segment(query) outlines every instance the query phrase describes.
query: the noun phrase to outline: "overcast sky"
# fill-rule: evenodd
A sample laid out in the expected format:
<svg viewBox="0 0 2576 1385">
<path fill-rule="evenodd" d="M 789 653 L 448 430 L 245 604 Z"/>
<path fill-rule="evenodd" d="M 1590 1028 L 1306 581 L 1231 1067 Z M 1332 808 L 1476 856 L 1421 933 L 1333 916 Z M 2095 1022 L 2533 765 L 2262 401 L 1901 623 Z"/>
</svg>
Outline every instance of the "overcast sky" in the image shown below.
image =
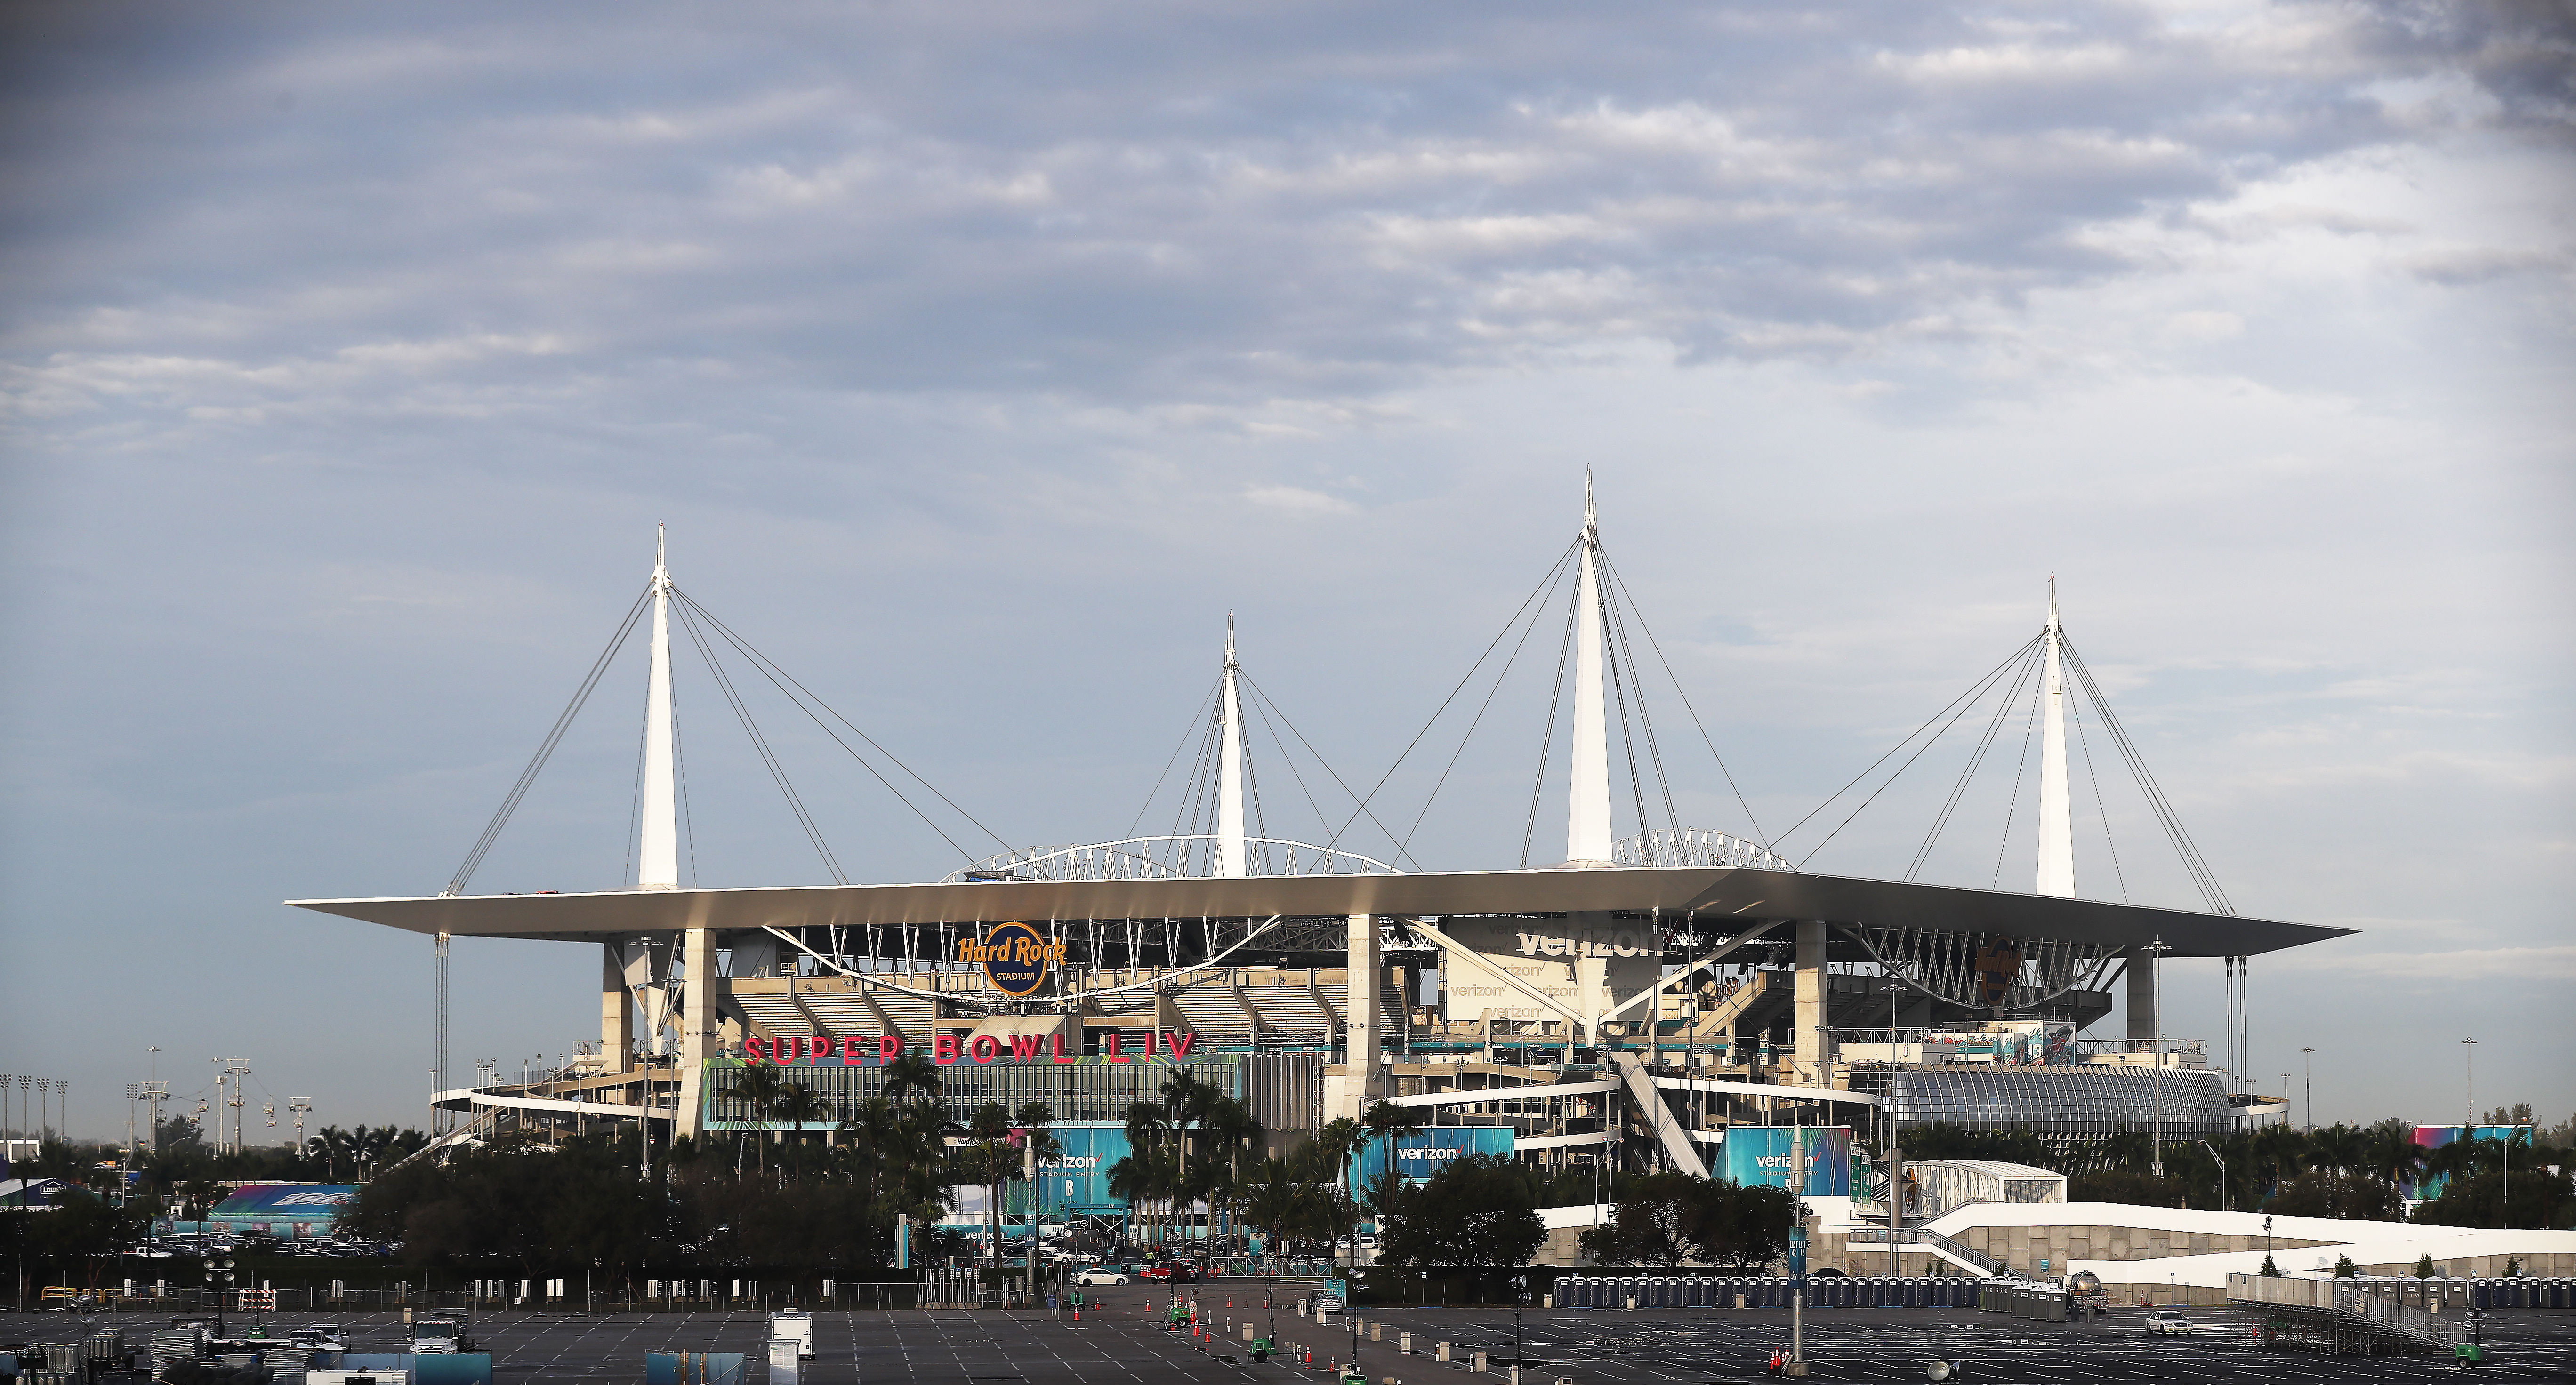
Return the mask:
<svg viewBox="0 0 2576 1385">
<path fill-rule="evenodd" d="M 2564 7 L 2514 4 L 1623 5 L 1094 5 L 11 6 L 0 20 L 5 798 L 0 845 L 0 1069 L 71 1080 L 74 1130 L 122 1135 L 121 1085 L 158 1071 L 192 1094 L 221 1055 L 249 1061 L 255 1102 L 312 1096 L 316 1123 L 419 1122 L 429 1060 L 429 943 L 279 906 L 288 897 L 432 893 L 446 881 L 645 581 L 662 520 L 679 584 L 1012 845 L 1126 834 L 1215 674 L 1228 611 L 1253 678 L 1343 780 L 1376 783 L 1572 538 L 1591 467 L 1678 816 L 1687 826 L 1779 833 L 2036 632 L 2056 573 L 2070 631 L 2237 909 L 2364 932 L 2254 964 L 2256 1075 L 2272 1091 L 2313 1046 L 2317 1120 L 2461 1116 L 2464 1036 L 2479 1038 L 2475 1102 L 2576 1107 L 2571 580 L 2576 54 Z M 1407 757 L 1377 802 L 1427 867 L 1511 866 L 1520 856 L 1555 662 L 1555 607 L 1460 752 L 1479 687 Z M 641 658 L 628 649 L 474 883 L 477 889 L 595 888 L 626 881 Z M 695 879 L 733 886 L 829 878 L 693 654 L 680 664 Z M 934 803 L 935 833 L 756 681 L 745 692 L 849 878 L 927 880 L 998 846 Z M 581 946 L 460 942 L 455 1063 L 554 1054 L 595 1033 L 596 956 Z M 2100 801 L 2079 766 L 2080 892 L 2198 907 L 2127 775 L 2099 740 Z M 1818 870 L 1903 875 L 1969 752 L 1965 725 L 1819 851 L 1829 811 L 1784 847 Z M 2033 846 L 2009 728 L 1930 856 L 1925 879 L 2029 889 Z M 1272 834 L 1313 839 L 1331 777 L 1255 741 Z M 2170 1033 L 2220 1038 L 2218 964 L 2173 965 Z M 1561 753 L 1532 860 L 1562 855 Z"/>
</svg>

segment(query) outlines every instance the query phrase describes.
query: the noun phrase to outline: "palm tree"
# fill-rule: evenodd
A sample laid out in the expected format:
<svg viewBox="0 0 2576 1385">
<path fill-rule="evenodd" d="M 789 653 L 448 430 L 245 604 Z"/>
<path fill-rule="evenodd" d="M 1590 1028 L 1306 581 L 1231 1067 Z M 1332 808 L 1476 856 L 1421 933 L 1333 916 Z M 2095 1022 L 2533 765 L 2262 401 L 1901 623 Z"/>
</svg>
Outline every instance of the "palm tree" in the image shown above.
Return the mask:
<svg viewBox="0 0 2576 1385">
<path fill-rule="evenodd" d="M 748 1121 L 762 1122 L 786 1089 L 777 1067 L 753 1061 L 737 1071 L 728 1088 L 727 1095 L 744 1106 Z M 764 1141 L 759 1168 L 765 1173 L 765 1145 Z"/>
<path fill-rule="evenodd" d="M 995 1260 L 998 1267 L 1002 1242 L 1001 1229 L 1002 1190 L 1015 1159 L 1005 1143 L 1011 1128 L 1010 1110 L 1000 1101 L 987 1101 L 977 1106 L 968 1126 L 968 1135 L 977 1141 L 971 1162 L 981 1184 L 988 1189 L 990 1200 L 988 1217 Z"/>
<path fill-rule="evenodd" d="M 2370 1130 L 2366 1150 L 2367 1166 L 2371 1172 L 2399 1192 L 2419 1175 L 2424 1166 L 2427 1150 L 2415 1142 L 2412 1131 L 2394 1122 L 2383 1122 Z"/>
<path fill-rule="evenodd" d="M 910 1049 L 887 1065 L 882 1091 L 888 1100 L 900 1102 L 908 1092 L 929 1099 L 936 1099 L 943 1093 L 944 1079 L 940 1068 L 927 1054 Z"/>
<path fill-rule="evenodd" d="M 1367 1139 L 1367 1131 L 1360 1121 L 1342 1116 L 1325 1124 L 1316 1134 L 1312 1143 L 1333 1170 L 1334 1192 L 1338 1201 L 1346 1206 L 1354 1202 L 1348 1184 L 1351 1167 L 1357 1153 Z M 1353 1217 L 1348 1221 L 1355 1227 L 1357 1218 Z M 1352 1257 L 1356 1258 L 1355 1244 Z"/>
<path fill-rule="evenodd" d="M 1306 1220 L 1306 1204 L 1311 1194 L 1311 1187 L 1288 1161 L 1272 1158 L 1262 1161 L 1251 1174 L 1243 1211 L 1249 1223 L 1265 1233 L 1265 1250 L 1276 1255 L 1286 1237 Z"/>
<path fill-rule="evenodd" d="M 880 1096 L 865 1099 L 836 1125 L 835 1130 L 857 1166 L 864 1169 L 869 1203 L 872 1207 L 880 1192 L 880 1175 L 888 1160 L 896 1156 L 899 1113 L 894 1102 Z"/>
<path fill-rule="evenodd" d="M 2306 1145 L 2305 1137 L 2297 1129 L 2284 1125 L 2265 1128 L 2254 1135 L 2255 1153 L 2271 1164 L 2274 1176 L 2273 1191 L 2276 1196 L 2289 1176 L 2289 1170 L 2303 1162 Z"/>
<path fill-rule="evenodd" d="M 1154 1184 L 1143 1190 L 1146 1197 L 1159 1198 L 1167 1191 L 1149 1172 L 1160 1166 L 1159 1152 L 1173 1128 L 1170 1111 L 1160 1102 L 1137 1101 L 1129 1104 L 1125 1116 L 1125 1131 L 1132 1154 L 1120 1163 L 1133 1162 L 1132 1179 L 1147 1179 Z M 1154 1243 L 1155 1217 L 1151 1205 L 1112 1191 L 1133 1207 L 1146 1207 L 1147 1243 Z"/>
<path fill-rule="evenodd" d="M 792 1177 L 801 1177 L 802 1133 L 807 1124 L 831 1116 L 832 1108 L 829 1102 L 813 1090 L 811 1084 L 802 1081 L 786 1084 L 780 1094 L 771 1101 L 769 1112 L 774 1118 L 788 1123 L 793 1131 L 795 1143 L 791 1147 Z"/>
<path fill-rule="evenodd" d="M 1259 1145 L 1266 1131 L 1245 1102 L 1231 1097 L 1221 1097 L 1212 1103 L 1204 1127 L 1226 1156 L 1221 1174 L 1209 1180 L 1224 1191 L 1229 1206 L 1239 1212 L 1243 1162 L 1248 1153 Z"/>
</svg>

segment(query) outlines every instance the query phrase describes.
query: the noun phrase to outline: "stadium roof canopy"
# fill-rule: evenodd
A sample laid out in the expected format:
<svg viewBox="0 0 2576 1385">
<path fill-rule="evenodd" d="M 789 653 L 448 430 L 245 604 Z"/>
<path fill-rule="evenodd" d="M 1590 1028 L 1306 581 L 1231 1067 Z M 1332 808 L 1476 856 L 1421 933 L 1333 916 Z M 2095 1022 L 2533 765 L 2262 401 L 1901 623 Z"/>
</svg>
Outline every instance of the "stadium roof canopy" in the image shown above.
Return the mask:
<svg viewBox="0 0 2576 1385">
<path fill-rule="evenodd" d="M 2346 935 L 2357 930 L 2067 898 L 1737 867 L 1559 868 L 1509 871 L 986 882 L 725 889 L 624 889 L 604 892 L 287 901 L 290 905 L 425 934 L 594 942 L 698 927 L 718 930 L 1087 919 L 1324 917 L 1363 914 L 1437 916 L 1619 911 L 1751 921 L 1792 919 L 2077 942 L 2115 951 L 2160 939 L 2174 957 L 2250 956 Z"/>
</svg>

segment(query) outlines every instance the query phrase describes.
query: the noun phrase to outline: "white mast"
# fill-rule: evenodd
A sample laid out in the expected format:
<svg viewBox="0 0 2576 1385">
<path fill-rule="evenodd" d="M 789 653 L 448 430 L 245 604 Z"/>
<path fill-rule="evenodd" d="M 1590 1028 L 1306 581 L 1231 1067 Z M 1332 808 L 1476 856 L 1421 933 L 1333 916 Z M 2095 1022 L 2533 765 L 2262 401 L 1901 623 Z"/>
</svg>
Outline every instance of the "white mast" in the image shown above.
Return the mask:
<svg viewBox="0 0 2576 1385">
<path fill-rule="evenodd" d="M 1571 770 L 1567 862 L 1605 864 L 1612 858 L 1612 831 L 1602 657 L 1602 603 L 1597 567 L 1597 524 L 1590 473 L 1587 469 L 1577 597 L 1576 668 L 1570 754 Z"/>
<path fill-rule="evenodd" d="M 2065 732 L 2065 688 L 2061 656 L 2062 632 L 2052 574 L 2049 580 L 2049 611 L 2044 636 L 2043 738 L 2039 812 L 2039 845 L 2035 892 L 2044 896 L 2073 897 L 2075 884 Z"/>
<path fill-rule="evenodd" d="M 666 535 L 658 524 L 656 563 L 652 578 L 654 608 L 644 756 L 638 886 L 645 889 L 678 889 L 677 812 L 674 769 L 674 736 L 668 618 L 671 583 L 665 561 Z"/>
<path fill-rule="evenodd" d="M 1217 847 L 1214 873 L 1220 877 L 1239 878 L 1247 874 L 1246 842 L 1242 785 L 1242 748 L 1233 621 L 1229 612 L 1222 683 L 1220 760 L 1218 768 Z"/>
</svg>

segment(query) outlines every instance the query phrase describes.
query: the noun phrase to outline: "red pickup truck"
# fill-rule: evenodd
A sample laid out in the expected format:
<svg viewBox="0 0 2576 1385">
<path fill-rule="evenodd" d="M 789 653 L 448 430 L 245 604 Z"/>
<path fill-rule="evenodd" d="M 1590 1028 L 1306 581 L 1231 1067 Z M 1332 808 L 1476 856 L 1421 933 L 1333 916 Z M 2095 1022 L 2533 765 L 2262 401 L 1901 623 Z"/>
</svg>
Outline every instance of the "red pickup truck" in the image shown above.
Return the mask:
<svg viewBox="0 0 2576 1385">
<path fill-rule="evenodd" d="M 1139 1272 L 1138 1277 L 1144 1280 L 1153 1282 L 1184 1283 L 1195 1282 L 1201 1277 L 1193 1267 L 1184 1263 L 1164 1263 L 1146 1267 Z"/>
</svg>

